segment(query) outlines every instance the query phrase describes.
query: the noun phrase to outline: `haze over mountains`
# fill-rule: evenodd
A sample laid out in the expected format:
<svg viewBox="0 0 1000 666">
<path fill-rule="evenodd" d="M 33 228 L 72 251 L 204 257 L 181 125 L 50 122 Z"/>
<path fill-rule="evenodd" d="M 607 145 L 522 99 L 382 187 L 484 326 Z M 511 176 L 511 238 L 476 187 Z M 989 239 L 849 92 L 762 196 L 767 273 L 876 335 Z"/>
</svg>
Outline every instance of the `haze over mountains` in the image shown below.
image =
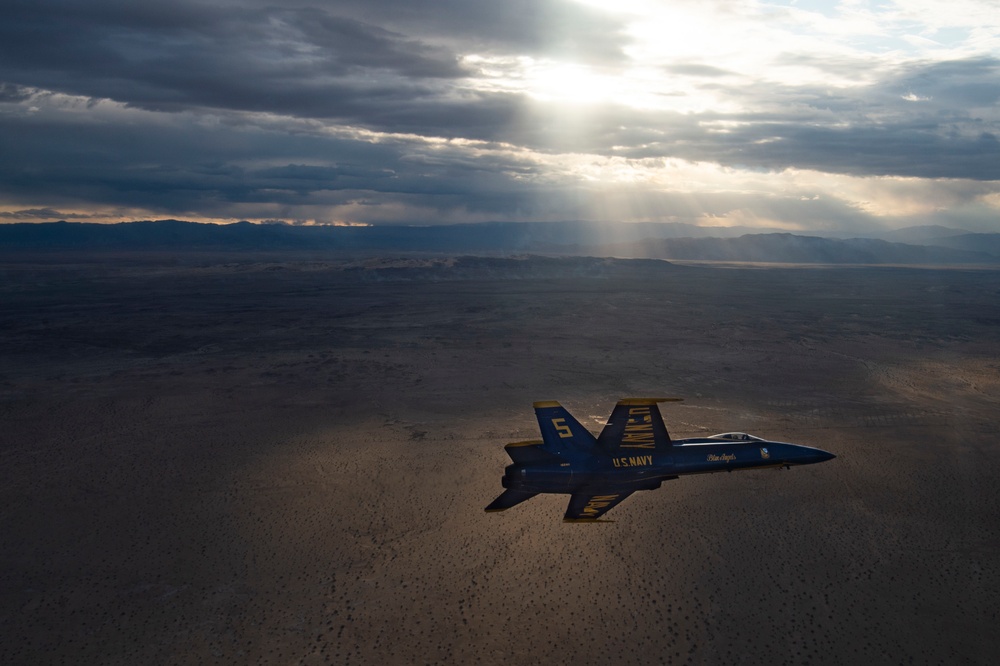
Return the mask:
<svg viewBox="0 0 1000 666">
<path fill-rule="evenodd" d="M 185 250 L 252 251 L 304 250 L 376 253 L 458 253 L 497 255 L 524 253 L 739 262 L 857 264 L 1000 264 L 1000 234 L 977 234 L 939 226 L 915 227 L 885 232 L 880 237 L 848 238 L 797 234 L 744 227 L 700 227 L 680 223 L 602 224 L 569 222 L 557 223 L 494 223 L 423 227 L 411 226 L 350 227 L 239 223 L 228 225 L 205 224 L 171 220 L 104 224 L 66 222 L 0 225 L 0 250 Z"/>
</svg>

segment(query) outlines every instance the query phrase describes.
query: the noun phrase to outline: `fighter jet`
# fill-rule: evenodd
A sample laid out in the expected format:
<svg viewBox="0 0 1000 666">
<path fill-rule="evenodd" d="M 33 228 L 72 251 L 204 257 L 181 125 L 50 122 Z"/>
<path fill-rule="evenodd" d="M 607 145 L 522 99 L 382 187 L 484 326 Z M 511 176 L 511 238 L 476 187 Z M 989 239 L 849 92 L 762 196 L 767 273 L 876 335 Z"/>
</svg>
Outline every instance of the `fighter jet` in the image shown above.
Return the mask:
<svg viewBox="0 0 1000 666">
<path fill-rule="evenodd" d="M 823 462 L 836 457 L 831 453 L 807 446 L 769 441 L 741 432 L 728 432 L 707 437 L 671 440 L 660 413 L 657 403 L 682 400 L 678 398 L 635 398 L 619 400 L 601 434 L 595 437 L 556 401 L 534 402 L 534 408 L 543 439 L 508 444 L 504 448 L 514 463 L 506 467 L 501 483 L 506 490 L 486 508 L 487 512 L 504 511 L 541 493 L 563 493 L 571 496 L 563 519 L 568 522 L 595 522 L 636 491 L 658 489 L 664 481 L 676 479 L 681 475 L 764 468 L 781 468 Z"/>
</svg>

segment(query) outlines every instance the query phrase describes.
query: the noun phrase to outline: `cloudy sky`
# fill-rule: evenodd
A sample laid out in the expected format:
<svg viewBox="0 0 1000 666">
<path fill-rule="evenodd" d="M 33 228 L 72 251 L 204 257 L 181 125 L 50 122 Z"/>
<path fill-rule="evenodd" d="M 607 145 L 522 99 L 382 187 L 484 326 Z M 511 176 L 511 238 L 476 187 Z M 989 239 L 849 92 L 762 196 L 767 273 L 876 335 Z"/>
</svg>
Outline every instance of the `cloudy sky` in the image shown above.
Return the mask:
<svg viewBox="0 0 1000 666">
<path fill-rule="evenodd" d="M 113 221 L 170 217 L 217 222 L 279 220 L 302 223 L 448 223 L 505 220 L 677 221 L 701 224 L 854 230 L 933 224 L 1000 232 L 1000 4 L 995 0 L 784 1 L 640 0 L 173 0 L 169 2 L 6 0 L 0 7 L 0 221 Z"/>
</svg>

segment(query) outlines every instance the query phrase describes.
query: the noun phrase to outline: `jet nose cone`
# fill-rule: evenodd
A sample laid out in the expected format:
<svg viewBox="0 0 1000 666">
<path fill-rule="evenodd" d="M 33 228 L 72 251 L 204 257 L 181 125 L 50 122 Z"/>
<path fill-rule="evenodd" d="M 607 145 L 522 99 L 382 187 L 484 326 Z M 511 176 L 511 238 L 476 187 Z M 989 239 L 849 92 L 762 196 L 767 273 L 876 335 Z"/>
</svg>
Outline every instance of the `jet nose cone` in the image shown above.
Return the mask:
<svg viewBox="0 0 1000 666">
<path fill-rule="evenodd" d="M 816 462 L 824 462 L 836 458 L 837 456 L 833 454 L 826 451 L 821 450 L 817 450 L 816 458 Z"/>
<path fill-rule="evenodd" d="M 812 464 L 824 462 L 837 457 L 833 454 L 824 450 L 812 447 L 795 445 L 789 453 L 789 464 Z"/>
</svg>

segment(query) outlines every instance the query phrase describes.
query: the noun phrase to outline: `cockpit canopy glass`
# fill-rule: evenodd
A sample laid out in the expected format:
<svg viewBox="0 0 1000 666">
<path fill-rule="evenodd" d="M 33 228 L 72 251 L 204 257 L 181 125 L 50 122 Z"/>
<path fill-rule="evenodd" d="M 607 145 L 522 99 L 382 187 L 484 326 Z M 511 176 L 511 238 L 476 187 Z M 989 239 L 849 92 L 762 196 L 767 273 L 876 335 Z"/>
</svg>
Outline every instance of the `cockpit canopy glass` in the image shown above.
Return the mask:
<svg viewBox="0 0 1000 666">
<path fill-rule="evenodd" d="M 729 432 L 727 433 L 717 434 L 710 437 L 712 439 L 719 439 L 731 441 L 759 442 L 766 441 L 761 438 L 749 434 L 744 432 Z"/>
</svg>

